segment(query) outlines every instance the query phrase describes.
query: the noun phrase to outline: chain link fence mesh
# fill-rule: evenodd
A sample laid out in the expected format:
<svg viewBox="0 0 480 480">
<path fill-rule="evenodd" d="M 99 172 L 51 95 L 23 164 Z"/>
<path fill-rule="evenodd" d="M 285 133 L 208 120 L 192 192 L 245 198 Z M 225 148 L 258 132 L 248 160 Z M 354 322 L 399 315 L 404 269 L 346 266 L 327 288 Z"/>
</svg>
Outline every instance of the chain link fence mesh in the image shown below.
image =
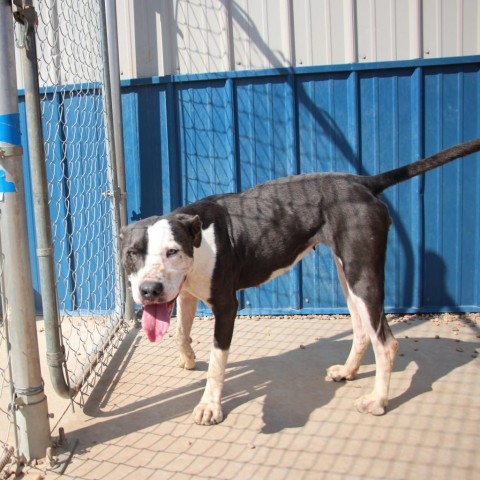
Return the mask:
<svg viewBox="0 0 480 480">
<path fill-rule="evenodd" d="M 115 197 L 112 193 L 112 179 L 115 174 L 110 161 L 110 140 L 107 133 L 103 83 L 104 75 L 104 61 L 102 57 L 101 12 L 98 0 L 74 1 L 38 0 L 35 5 L 38 12 L 37 49 L 51 220 L 56 268 L 58 299 L 61 316 L 61 328 L 70 386 L 82 394 L 76 397 L 81 405 L 84 401 L 84 395 L 94 383 L 121 339 L 125 328 L 123 318 L 124 296 L 119 279 L 119 257 L 115 246 L 118 227 L 115 217 Z"/>
</svg>

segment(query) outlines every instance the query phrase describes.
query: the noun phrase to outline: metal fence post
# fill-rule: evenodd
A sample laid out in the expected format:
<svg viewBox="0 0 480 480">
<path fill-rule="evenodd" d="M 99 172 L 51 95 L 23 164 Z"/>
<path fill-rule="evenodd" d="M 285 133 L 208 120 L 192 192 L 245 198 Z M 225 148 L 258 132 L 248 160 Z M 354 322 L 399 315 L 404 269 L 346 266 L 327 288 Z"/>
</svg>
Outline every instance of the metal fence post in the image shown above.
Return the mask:
<svg viewBox="0 0 480 480">
<path fill-rule="evenodd" d="M 115 125 L 112 90 L 111 65 L 109 47 L 113 43 L 108 41 L 109 32 L 111 36 L 113 32 L 111 21 L 110 24 L 110 32 L 108 31 L 106 6 L 108 2 L 101 0 L 99 2 L 103 67 L 103 86 L 104 90 L 103 95 L 105 106 L 105 117 L 106 129 L 109 141 L 109 151 L 107 156 L 109 163 L 109 167 L 111 174 L 110 180 L 112 189 L 113 213 L 114 220 L 113 224 L 114 230 L 114 247 L 117 271 L 116 274 L 119 282 L 118 289 L 120 294 L 116 301 L 117 305 L 117 310 L 125 319 L 127 313 L 134 313 L 125 311 L 126 304 L 125 299 L 127 292 L 125 274 L 121 266 L 120 257 L 120 244 L 119 237 L 121 225 L 126 223 L 125 180 L 123 173 L 123 158 L 119 163 L 117 155 L 118 137 L 115 136 L 115 127 L 120 127 L 120 125 Z M 119 105 L 117 102 L 116 107 L 116 113 L 119 114 Z M 109 13 L 112 17 L 112 10 L 110 7 Z M 119 179 L 124 184 L 119 186 Z M 123 143 L 120 150 L 123 154 Z M 133 306 L 132 302 L 128 302 L 130 306 Z"/>
<path fill-rule="evenodd" d="M 111 93 L 112 103 L 112 117 L 113 122 L 117 184 L 119 191 L 120 227 L 126 226 L 128 222 L 124 151 L 123 124 L 121 101 L 120 76 L 116 6 L 116 0 L 105 0 L 106 31 L 108 47 L 108 59 L 110 74 Z M 125 320 L 133 319 L 134 315 L 133 297 L 127 293 L 125 300 Z"/>
<path fill-rule="evenodd" d="M 23 150 L 21 149 L 14 50 L 13 18 L 10 2 L 3 0 L 0 3 L 0 206 L 0 233 L 4 258 L 5 297 L 8 301 L 4 312 L 10 325 L 9 333 L 11 348 L 11 358 L 19 444 L 17 453 L 28 460 L 45 457 L 46 450 L 51 444 L 47 402 L 41 375 L 34 304 L 34 299 L 29 254 L 23 176 L 22 158 Z"/>
<path fill-rule="evenodd" d="M 24 86 L 31 174 L 34 202 L 35 222 L 37 246 L 37 253 L 42 294 L 42 307 L 47 348 L 47 362 L 50 372 L 50 377 L 56 393 L 63 398 L 70 398 L 72 394 L 65 378 L 63 367 L 65 360 L 65 356 L 60 333 L 58 304 L 56 290 L 53 243 L 51 232 L 51 222 L 48 201 L 48 188 L 41 114 L 35 32 L 35 25 L 37 21 L 36 12 L 32 5 L 32 0 L 25 0 L 23 10 L 16 12 L 16 18 L 21 24 L 24 31 L 25 42 L 22 49 L 22 62 L 24 73 Z"/>
</svg>

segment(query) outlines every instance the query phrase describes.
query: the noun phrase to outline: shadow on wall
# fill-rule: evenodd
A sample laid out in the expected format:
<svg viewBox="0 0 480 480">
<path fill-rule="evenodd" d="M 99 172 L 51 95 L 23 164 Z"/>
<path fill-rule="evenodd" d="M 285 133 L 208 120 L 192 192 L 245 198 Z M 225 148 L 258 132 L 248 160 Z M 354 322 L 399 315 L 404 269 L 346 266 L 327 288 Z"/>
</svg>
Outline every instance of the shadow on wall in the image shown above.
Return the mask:
<svg viewBox="0 0 480 480">
<path fill-rule="evenodd" d="M 448 307 L 448 310 L 453 312 L 460 311 L 454 299 L 448 291 L 447 280 L 447 266 L 442 257 L 435 252 L 431 251 L 426 251 L 424 255 L 424 262 L 426 274 L 422 275 L 426 282 L 423 288 L 424 292 L 423 304 L 428 307 L 441 310 L 443 308 Z M 427 283 L 427 279 L 431 279 L 431 281 Z"/>
</svg>

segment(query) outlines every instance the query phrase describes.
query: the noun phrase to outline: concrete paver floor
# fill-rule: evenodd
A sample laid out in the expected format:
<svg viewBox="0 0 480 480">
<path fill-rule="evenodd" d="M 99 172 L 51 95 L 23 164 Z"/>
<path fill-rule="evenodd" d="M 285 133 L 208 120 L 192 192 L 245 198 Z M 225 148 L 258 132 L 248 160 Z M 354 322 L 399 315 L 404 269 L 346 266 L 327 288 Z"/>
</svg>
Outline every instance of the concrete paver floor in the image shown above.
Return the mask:
<svg viewBox="0 0 480 480">
<path fill-rule="evenodd" d="M 159 344 L 150 344 L 141 330 L 131 329 L 82 411 L 66 411 L 66 403 L 49 394 L 49 408 L 56 413 L 51 427 L 63 427 L 70 443 L 79 442 L 62 476 L 48 470 L 47 479 L 260 479 L 475 479 L 480 473 L 480 331 L 477 323 L 478 315 L 409 316 L 390 316 L 392 328 L 400 344 L 391 383 L 389 410 L 385 416 L 377 417 L 357 413 L 353 406 L 355 399 L 373 387 L 374 359 L 370 348 L 356 381 L 342 383 L 326 382 L 324 378 L 327 367 L 344 361 L 350 349 L 351 337 L 350 318 L 343 316 L 238 318 L 227 371 L 223 400 L 225 422 L 213 427 L 196 426 L 190 414 L 200 399 L 205 382 L 213 324 L 209 318 L 197 318 L 192 335 L 198 369 L 188 372 L 177 367 L 177 349 L 172 335 Z"/>
</svg>

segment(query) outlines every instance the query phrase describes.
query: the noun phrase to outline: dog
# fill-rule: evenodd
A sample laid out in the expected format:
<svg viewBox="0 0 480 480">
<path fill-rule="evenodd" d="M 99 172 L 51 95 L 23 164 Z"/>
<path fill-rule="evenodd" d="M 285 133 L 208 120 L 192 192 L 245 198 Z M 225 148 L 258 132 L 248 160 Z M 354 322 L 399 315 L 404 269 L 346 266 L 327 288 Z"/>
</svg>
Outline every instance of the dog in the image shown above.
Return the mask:
<svg viewBox="0 0 480 480">
<path fill-rule="evenodd" d="M 334 365 L 327 370 L 327 379 L 337 381 L 354 379 L 368 345 L 372 343 L 375 356 L 376 372 L 373 391 L 357 400 L 356 407 L 360 412 L 383 415 L 387 406 L 390 378 L 398 344 L 387 322 L 384 311 L 384 272 L 388 231 L 391 221 L 387 206 L 378 198 L 385 189 L 454 160 L 480 150 L 480 138 L 447 149 L 430 157 L 378 175 L 364 176 L 341 173 L 322 173 L 304 174 L 268 181 L 240 193 L 214 195 L 177 209 L 168 215 L 146 218 L 123 228 L 120 236 L 122 244 L 122 263 L 128 277 L 134 301 L 143 307 L 142 325 L 150 342 L 159 342 L 168 330 L 173 304 L 177 301 L 177 319 L 176 340 L 179 350 L 179 366 L 188 370 L 195 368 L 195 355 L 191 345 L 190 335 L 198 301 L 202 300 L 212 311 L 215 317 L 213 341 L 209 363 L 206 387 L 200 402 L 193 412 L 194 423 L 204 425 L 217 424 L 223 420 L 221 401 L 225 372 L 238 306 L 236 291 L 260 285 L 287 271 L 320 243 L 325 244 L 332 250 L 340 281 L 353 324 L 353 340 L 351 350 L 344 365 Z"/>
</svg>

